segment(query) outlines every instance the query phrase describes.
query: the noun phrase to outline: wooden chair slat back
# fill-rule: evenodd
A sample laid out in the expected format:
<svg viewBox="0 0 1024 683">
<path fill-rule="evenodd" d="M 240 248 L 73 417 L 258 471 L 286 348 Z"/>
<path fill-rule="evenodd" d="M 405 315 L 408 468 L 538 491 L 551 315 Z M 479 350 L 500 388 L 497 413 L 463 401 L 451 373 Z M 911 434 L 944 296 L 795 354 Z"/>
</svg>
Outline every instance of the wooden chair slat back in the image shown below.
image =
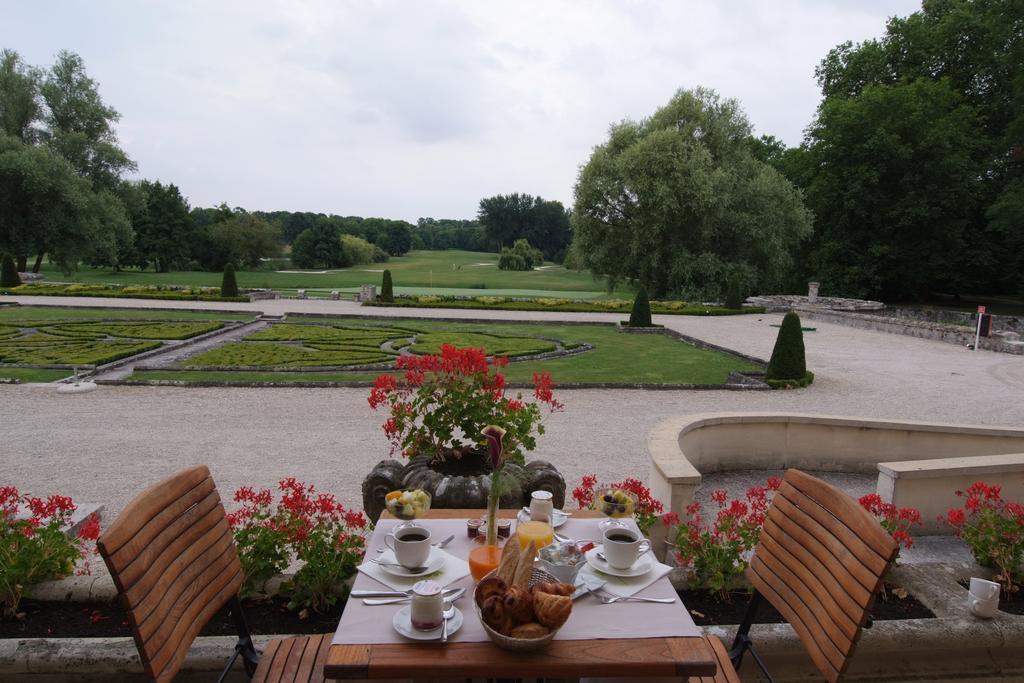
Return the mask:
<svg viewBox="0 0 1024 683">
<path fill-rule="evenodd" d="M 838 682 L 846 670 L 884 575 L 898 550 L 897 544 L 869 513 L 842 491 L 801 471 L 791 469 L 786 472 L 783 483 L 767 513 L 764 529 L 746 575 L 752 584 L 790 623 L 801 639 L 816 666 L 830 683 Z"/>
<path fill-rule="evenodd" d="M 99 539 L 97 545 L 114 581 L 125 609 L 146 674 L 154 681 L 171 681 L 177 673 L 192 642 L 204 626 L 242 587 L 242 571 L 222 503 L 208 469 L 204 466 L 197 466 L 181 472 L 148 488 L 133 499 Z"/>
</svg>

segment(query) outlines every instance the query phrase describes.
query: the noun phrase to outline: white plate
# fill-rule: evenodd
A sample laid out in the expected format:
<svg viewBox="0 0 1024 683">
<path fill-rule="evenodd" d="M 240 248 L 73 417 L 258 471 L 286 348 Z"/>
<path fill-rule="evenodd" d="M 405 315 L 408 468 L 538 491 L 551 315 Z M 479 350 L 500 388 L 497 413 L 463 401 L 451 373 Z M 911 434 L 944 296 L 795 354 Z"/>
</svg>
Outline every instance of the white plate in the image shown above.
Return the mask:
<svg viewBox="0 0 1024 683">
<path fill-rule="evenodd" d="M 445 564 L 444 552 L 432 546 L 426 564 L 427 570 L 420 572 L 411 572 L 404 567 L 379 564 L 378 565 L 383 571 L 397 577 L 408 578 L 421 577 L 425 578 L 443 568 Z M 386 550 L 377 558 L 380 562 L 397 564 L 397 559 L 392 550 Z"/>
<path fill-rule="evenodd" d="M 589 566 L 596 570 L 609 575 L 625 578 L 630 578 L 642 576 L 646 574 L 652 570 L 654 563 L 649 552 L 644 554 L 637 559 L 633 566 L 627 569 L 619 569 L 611 567 L 608 563 L 598 558 L 597 553 L 603 550 L 603 546 L 596 546 L 584 555 Z"/>
<path fill-rule="evenodd" d="M 556 529 L 564 525 L 569 518 L 570 517 L 560 510 L 554 509 L 552 527 Z M 520 523 L 531 521 L 530 514 L 526 511 L 520 508 L 517 518 Z"/>
<path fill-rule="evenodd" d="M 414 628 L 411 623 L 410 614 L 411 606 L 405 606 L 396 612 L 393 618 L 393 626 L 397 632 L 408 638 L 416 640 L 435 640 L 439 641 L 442 633 L 442 627 L 427 631 Z M 448 622 L 448 637 L 459 630 L 463 623 L 463 614 L 456 606 L 454 615 Z"/>
</svg>

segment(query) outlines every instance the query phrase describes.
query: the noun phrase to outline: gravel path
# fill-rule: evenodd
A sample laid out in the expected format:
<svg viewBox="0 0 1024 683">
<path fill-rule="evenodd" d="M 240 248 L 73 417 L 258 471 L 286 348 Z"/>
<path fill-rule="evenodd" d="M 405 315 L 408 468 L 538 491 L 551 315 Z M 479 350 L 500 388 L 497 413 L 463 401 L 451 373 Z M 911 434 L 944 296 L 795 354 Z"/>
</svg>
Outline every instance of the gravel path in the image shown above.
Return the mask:
<svg viewBox="0 0 1024 683">
<path fill-rule="evenodd" d="M 343 503 L 360 506 L 360 479 L 388 450 L 379 426 L 385 417 L 368 409 L 365 389 L 279 389 L 128 387 L 103 386 L 91 394 L 65 396 L 46 385 L 0 385 L 0 401 L 5 408 L 0 443 L 0 484 L 9 482 L 39 495 L 58 491 L 83 501 L 105 502 L 114 515 L 146 484 L 195 462 L 209 464 L 226 498 L 241 484 L 271 486 L 281 477 L 294 476 L 336 493 Z M 585 473 L 595 472 L 604 480 L 647 474 L 646 437 L 653 425 L 667 417 L 707 411 L 791 411 L 852 416 L 1017 426 L 1024 424 L 1024 357 L 983 351 L 973 352 L 948 344 L 815 322 L 818 331 L 805 334 L 809 366 L 816 374 L 816 382 L 806 390 L 779 392 L 587 390 L 561 391 L 566 411 L 549 416 L 533 456 L 553 461 L 572 485 Z M 700 339 L 765 358 L 769 357 L 781 315 L 714 318 L 659 316 L 657 321 Z M 235 311 L 367 313 L 351 302 L 278 300 L 246 304 L 201 305 L 194 302 L 170 302 L 169 308 L 230 308 Z M 424 317 L 615 321 L 619 315 L 426 310 L 416 312 Z M 96 300 L 46 298 L 48 304 L 97 305 Z M 154 302 L 111 301 L 111 306 L 152 307 Z M 369 309 L 372 313 L 410 315 L 409 310 Z M 36 297 L 21 297 L 22 304 L 44 304 Z"/>
</svg>

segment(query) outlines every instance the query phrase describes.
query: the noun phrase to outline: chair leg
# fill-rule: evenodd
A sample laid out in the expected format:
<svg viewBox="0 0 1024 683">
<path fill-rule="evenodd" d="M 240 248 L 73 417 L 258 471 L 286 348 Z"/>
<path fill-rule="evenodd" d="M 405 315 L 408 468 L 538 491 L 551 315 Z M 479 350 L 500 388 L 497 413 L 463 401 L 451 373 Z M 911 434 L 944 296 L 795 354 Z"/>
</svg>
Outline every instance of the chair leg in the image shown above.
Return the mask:
<svg viewBox="0 0 1024 683">
<path fill-rule="evenodd" d="M 241 656 L 246 675 L 250 678 L 255 674 L 260 658 L 259 652 L 255 649 L 240 601 L 237 595 L 231 598 L 229 606 L 238 634 L 238 641 L 235 647 L 235 653 L 222 675 L 221 679 L 227 674 L 237 657 Z"/>
<path fill-rule="evenodd" d="M 763 661 L 754 648 L 753 643 L 749 636 L 749 631 L 756 613 L 764 599 L 760 593 L 754 590 L 749 604 L 732 645 L 728 653 L 731 662 L 735 670 L 739 672 L 744 654 L 749 651 L 755 662 L 770 683 L 776 683 L 768 671 Z"/>
</svg>

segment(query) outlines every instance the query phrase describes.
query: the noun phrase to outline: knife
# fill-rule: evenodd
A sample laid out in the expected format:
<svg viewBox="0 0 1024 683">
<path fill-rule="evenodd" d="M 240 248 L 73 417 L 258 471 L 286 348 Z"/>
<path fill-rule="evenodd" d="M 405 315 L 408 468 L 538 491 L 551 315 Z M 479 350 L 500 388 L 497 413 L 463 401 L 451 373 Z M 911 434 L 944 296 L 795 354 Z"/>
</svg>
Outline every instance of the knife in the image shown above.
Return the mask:
<svg viewBox="0 0 1024 683">
<path fill-rule="evenodd" d="M 364 599 L 363 604 L 371 606 L 394 604 L 405 602 L 411 600 L 411 596 L 382 599 Z M 446 589 L 443 593 L 443 599 L 447 602 L 451 602 L 461 597 L 465 592 L 466 588 L 459 588 L 457 589 Z"/>
</svg>

